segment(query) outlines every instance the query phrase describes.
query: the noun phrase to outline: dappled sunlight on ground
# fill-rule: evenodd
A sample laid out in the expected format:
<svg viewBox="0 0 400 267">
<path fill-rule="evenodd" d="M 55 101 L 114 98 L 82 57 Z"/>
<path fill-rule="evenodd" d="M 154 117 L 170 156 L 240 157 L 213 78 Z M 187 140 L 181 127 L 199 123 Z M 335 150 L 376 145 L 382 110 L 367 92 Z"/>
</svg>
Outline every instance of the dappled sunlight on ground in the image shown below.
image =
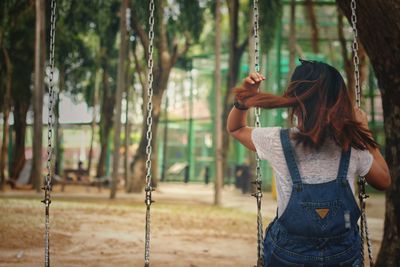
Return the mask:
<svg viewBox="0 0 400 267">
<path fill-rule="evenodd" d="M 243 195 L 233 188 L 225 187 L 223 194 L 223 207 L 213 207 L 213 185 L 162 184 L 154 194 L 155 203 L 152 207 L 152 223 L 151 266 L 253 266 L 256 261 L 256 214 L 255 199 L 248 195 Z M 144 221 L 145 215 L 144 194 L 126 194 L 120 191 L 116 200 L 108 200 L 108 190 L 104 189 L 99 193 L 96 188 L 90 188 L 89 192 L 83 187 L 67 187 L 65 193 L 61 193 L 59 188 L 55 186 L 51 208 L 51 262 L 53 266 L 143 266 L 144 242 Z M 0 266 L 43 266 L 43 235 L 44 207 L 40 201 L 41 195 L 30 191 L 7 191 L 0 196 Z M 384 204 L 383 195 L 370 197 L 367 208 L 374 246 L 376 254 L 382 235 Z M 266 224 L 274 217 L 276 204 L 267 192 L 263 199 L 263 212 Z"/>
</svg>

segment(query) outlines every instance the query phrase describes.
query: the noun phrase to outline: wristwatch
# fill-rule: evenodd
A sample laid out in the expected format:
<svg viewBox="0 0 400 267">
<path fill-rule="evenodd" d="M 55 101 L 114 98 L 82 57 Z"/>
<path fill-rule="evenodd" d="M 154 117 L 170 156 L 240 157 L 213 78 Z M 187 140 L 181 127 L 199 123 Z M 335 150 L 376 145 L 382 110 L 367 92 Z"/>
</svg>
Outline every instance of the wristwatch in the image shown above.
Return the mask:
<svg viewBox="0 0 400 267">
<path fill-rule="evenodd" d="M 250 109 L 244 104 L 237 99 L 235 99 L 234 104 L 233 104 L 235 108 L 243 111 Z"/>
</svg>

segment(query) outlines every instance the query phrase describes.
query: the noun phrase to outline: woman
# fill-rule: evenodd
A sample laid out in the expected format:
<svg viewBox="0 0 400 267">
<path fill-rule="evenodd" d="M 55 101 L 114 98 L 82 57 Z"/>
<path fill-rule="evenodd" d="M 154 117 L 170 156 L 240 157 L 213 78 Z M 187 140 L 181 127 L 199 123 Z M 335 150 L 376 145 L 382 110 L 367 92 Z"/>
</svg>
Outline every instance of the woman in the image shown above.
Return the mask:
<svg viewBox="0 0 400 267">
<path fill-rule="evenodd" d="M 259 93 L 257 89 L 265 78 L 257 73 L 250 74 L 244 81 L 242 88 L 235 88 L 236 99 L 227 121 L 227 129 L 231 135 L 249 149 L 256 152 L 261 159 L 269 161 L 276 174 L 276 181 L 278 200 L 277 216 L 268 227 L 264 242 L 264 266 L 272 267 L 299 266 L 361 266 L 360 251 L 361 246 L 357 223 L 360 212 L 354 197 L 354 177 L 364 176 L 369 184 L 375 188 L 383 190 L 389 187 L 391 180 L 388 167 L 375 142 L 368 128 L 367 115 L 359 109 L 353 107 L 352 94 L 338 71 L 330 65 L 321 62 L 300 60 L 301 64 L 295 69 L 288 87 L 283 96 L 278 96 L 267 93 Z M 277 127 L 255 128 L 248 127 L 246 121 L 248 107 L 273 108 L 288 107 L 290 119 L 295 126 L 289 129 L 281 129 Z"/>
</svg>

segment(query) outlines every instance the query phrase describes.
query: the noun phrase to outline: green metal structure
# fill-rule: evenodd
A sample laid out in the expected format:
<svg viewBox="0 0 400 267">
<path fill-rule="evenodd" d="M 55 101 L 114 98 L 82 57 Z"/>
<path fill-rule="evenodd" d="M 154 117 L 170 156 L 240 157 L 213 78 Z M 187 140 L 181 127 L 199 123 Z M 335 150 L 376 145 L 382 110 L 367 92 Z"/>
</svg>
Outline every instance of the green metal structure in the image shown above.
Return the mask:
<svg viewBox="0 0 400 267">
<path fill-rule="evenodd" d="M 199 107 L 199 102 L 214 103 L 213 76 L 213 69 L 206 66 L 213 66 L 214 57 L 210 54 L 192 58 L 189 69 L 185 70 L 189 80 L 189 93 L 186 100 L 189 110 L 187 117 L 174 118 L 164 115 L 165 120 L 161 120 L 158 134 L 159 150 L 159 168 L 163 173 L 164 181 L 184 181 L 184 166 L 189 165 L 189 182 L 204 182 L 205 167 L 209 167 L 211 182 L 214 175 L 214 150 L 213 142 L 215 108 L 210 104 L 208 108 L 210 112 L 207 117 L 198 118 L 194 114 Z M 296 27 L 298 34 L 297 42 L 306 51 L 296 55 L 309 59 L 325 61 L 341 69 L 344 60 L 333 55 L 340 54 L 337 38 L 337 9 L 334 1 L 327 0 L 314 1 L 315 12 L 318 16 L 318 24 L 320 31 L 319 43 L 322 48 L 320 53 L 311 53 L 311 37 L 309 33 L 309 23 L 303 16 L 299 16 L 304 10 L 305 1 L 296 1 L 297 8 Z M 276 94 L 282 94 L 288 82 L 289 64 L 288 38 L 289 10 L 290 1 L 283 1 L 284 7 L 282 20 L 277 24 L 276 35 L 273 48 L 264 56 L 262 63 L 262 69 L 267 79 L 265 83 L 265 89 L 269 90 Z M 382 123 L 382 116 L 377 114 L 377 105 L 379 94 L 373 72 L 370 67 L 367 90 L 363 96 L 369 99 L 366 109 L 370 112 L 371 128 L 379 142 L 383 138 Z M 283 109 L 262 110 L 262 127 L 275 126 L 288 127 L 287 111 Z M 227 163 L 232 171 L 235 165 L 245 163 L 249 156 L 247 150 L 238 142 L 232 140 Z M 269 190 L 271 186 L 272 168 L 263 160 L 262 165 L 264 190 Z M 242 58 L 240 78 L 244 78 L 249 70 L 247 60 L 248 56 L 245 54 Z M 228 70 L 227 55 L 223 54 L 222 74 L 225 78 Z M 235 174 L 231 171 L 225 176 L 225 183 L 232 183 Z M 201 92 L 199 84 L 208 80 L 208 89 Z M 194 90 L 199 94 L 207 97 L 194 97 Z M 166 106 L 164 111 L 168 112 L 168 103 L 164 102 Z M 160 138 L 164 134 L 168 134 L 167 138 Z M 349 32 L 346 37 L 350 43 Z M 222 84 L 222 88 L 226 88 L 226 84 Z M 192 75 L 195 70 L 197 77 Z"/>
</svg>

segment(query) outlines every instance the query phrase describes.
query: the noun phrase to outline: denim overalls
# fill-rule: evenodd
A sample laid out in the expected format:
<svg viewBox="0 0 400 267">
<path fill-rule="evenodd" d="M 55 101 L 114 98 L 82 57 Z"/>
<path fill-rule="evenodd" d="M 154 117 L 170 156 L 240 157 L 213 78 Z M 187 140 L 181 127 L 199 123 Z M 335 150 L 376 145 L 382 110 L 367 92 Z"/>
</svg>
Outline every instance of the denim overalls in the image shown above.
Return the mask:
<svg viewBox="0 0 400 267">
<path fill-rule="evenodd" d="M 351 148 L 342 152 L 339 167 L 337 178 L 329 182 L 318 184 L 303 184 L 294 156 L 289 137 L 289 129 L 280 131 L 280 136 L 283 150 L 293 184 L 292 192 L 287 206 L 283 214 L 272 222 L 268 227 L 264 242 L 264 267 L 287 267 L 291 266 L 320 267 L 347 266 L 358 267 L 362 264 L 360 258 L 361 244 L 357 222 L 360 216 L 360 211 L 356 203 L 347 179 L 347 174 L 351 152 Z"/>
</svg>

